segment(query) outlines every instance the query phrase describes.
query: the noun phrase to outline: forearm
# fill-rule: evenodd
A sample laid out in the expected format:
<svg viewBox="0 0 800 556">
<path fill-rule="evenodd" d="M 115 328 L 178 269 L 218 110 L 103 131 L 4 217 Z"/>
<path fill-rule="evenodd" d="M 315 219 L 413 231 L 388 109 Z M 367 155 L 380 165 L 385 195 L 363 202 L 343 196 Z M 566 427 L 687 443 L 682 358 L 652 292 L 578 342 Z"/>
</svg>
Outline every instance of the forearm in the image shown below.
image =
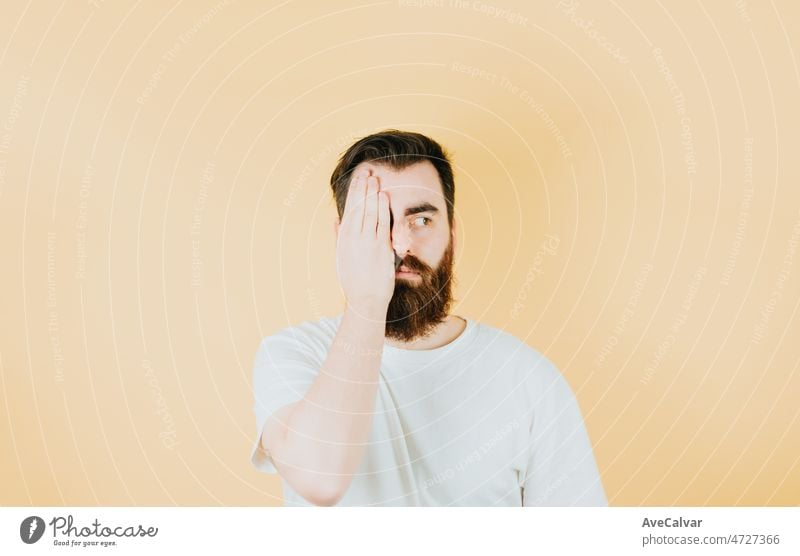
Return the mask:
<svg viewBox="0 0 800 556">
<path fill-rule="evenodd" d="M 356 309 L 350 306 L 346 309 L 334 340 L 320 372 L 302 400 L 293 406 L 285 421 L 282 439 L 275 448 L 284 476 L 289 482 L 307 490 L 326 493 L 325 498 L 336 498 L 344 492 L 363 457 L 372 424 L 385 330 L 386 307 L 363 305 Z"/>
</svg>

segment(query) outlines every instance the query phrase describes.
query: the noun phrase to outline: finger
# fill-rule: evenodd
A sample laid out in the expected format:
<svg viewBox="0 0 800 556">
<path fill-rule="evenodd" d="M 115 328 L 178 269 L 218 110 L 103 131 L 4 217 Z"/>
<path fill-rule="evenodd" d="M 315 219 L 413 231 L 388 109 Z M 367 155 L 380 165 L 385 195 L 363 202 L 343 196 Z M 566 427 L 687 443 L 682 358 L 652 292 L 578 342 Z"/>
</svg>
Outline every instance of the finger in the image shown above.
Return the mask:
<svg viewBox="0 0 800 556">
<path fill-rule="evenodd" d="M 367 188 L 365 204 L 363 231 L 366 233 L 375 233 L 377 225 L 378 214 L 378 201 L 379 185 L 377 176 L 369 176 L 367 179 Z"/>
<path fill-rule="evenodd" d="M 390 238 L 390 229 L 391 219 L 390 206 L 388 194 L 384 191 L 379 191 L 378 198 L 378 210 L 377 233 L 378 240 L 385 241 L 388 245 Z"/>
<path fill-rule="evenodd" d="M 364 197 L 366 176 L 365 172 L 361 172 L 354 177 L 349 186 L 347 198 L 345 206 L 342 224 L 342 228 L 346 228 L 347 230 L 360 232 L 363 218 L 363 201 Z"/>
</svg>

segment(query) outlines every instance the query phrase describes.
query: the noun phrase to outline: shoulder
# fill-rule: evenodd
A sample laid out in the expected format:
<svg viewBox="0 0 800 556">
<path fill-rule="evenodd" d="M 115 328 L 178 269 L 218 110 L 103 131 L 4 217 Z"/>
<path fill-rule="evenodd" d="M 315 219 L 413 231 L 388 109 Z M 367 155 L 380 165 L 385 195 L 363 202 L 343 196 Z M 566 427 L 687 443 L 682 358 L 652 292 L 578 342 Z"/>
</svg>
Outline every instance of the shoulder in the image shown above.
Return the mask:
<svg viewBox="0 0 800 556">
<path fill-rule="evenodd" d="M 278 355 L 282 353 L 289 353 L 312 354 L 327 351 L 334 338 L 341 319 L 341 315 L 327 316 L 314 320 L 306 320 L 280 329 L 262 338 L 258 350 L 259 356 L 268 352 L 272 355 Z"/>
<path fill-rule="evenodd" d="M 525 340 L 521 339 L 506 331 L 484 323 L 478 323 L 481 342 L 496 355 L 502 354 L 504 360 L 509 360 L 515 364 L 539 369 L 540 374 L 550 375 L 554 373 L 560 374 L 555 364 L 540 351 L 531 345 Z"/>
<path fill-rule="evenodd" d="M 520 381 L 527 385 L 532 393 L 537 392 L 549 391 L 551 395 L 560 395 L 571 394 L 568 383 L 555 363 L 525 340 L 519 338 L 508 332 L 480 322 L 480 336 L 495 360 L 508 366 L 510 370 L 519 375 Z"/>
</svg>

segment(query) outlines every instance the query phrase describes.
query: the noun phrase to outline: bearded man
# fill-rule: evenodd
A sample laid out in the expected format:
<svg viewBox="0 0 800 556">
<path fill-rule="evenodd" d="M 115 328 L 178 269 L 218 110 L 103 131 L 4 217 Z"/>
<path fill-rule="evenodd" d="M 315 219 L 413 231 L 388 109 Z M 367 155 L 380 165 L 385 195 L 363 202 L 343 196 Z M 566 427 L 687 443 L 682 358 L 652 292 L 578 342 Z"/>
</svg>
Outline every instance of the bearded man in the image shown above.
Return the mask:
<svg viewBox="0 0 800 556">
<path fill-rule="evenodd" d="M 335 228 L 337 274 L 346 302 L 342 314 L 289 326 L 261 340 L 253 370 L 254 407 L 258 434 L 250 459 L 259 471 L 281 474 L 285 505 L 403 506 L 605 506 L 607 500 L 579 406 L 566 379 L 549 359 L 506 332 L 452 313 L 453 267 L 456 244 L 455 183 L 449 156 L 438 142 L 418 132 L 387 130 L 360 139 L 342 155 L 330 179 L 338 214 Z"/>
</svg>

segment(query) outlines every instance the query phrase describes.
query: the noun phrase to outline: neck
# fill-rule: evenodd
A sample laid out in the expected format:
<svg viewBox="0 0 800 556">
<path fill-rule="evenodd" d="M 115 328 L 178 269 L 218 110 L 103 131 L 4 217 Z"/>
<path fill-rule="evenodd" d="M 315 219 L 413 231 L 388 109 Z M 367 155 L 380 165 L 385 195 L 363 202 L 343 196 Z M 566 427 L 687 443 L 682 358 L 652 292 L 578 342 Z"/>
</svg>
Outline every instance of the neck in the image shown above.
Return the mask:
<svg viewBox="0 0 800 556">
<path fill-rule="evenodd" d="M 453 315 L 448 315 L 443 322 L 436 326 L 430 334 L 426 336 L 409 342 L 405 342 L 387 338 L 385 340 L 385 344 L 396 348 L 414 350 L 426 350 L 433 349 L 447 345 L 456 339 L 464 330 L 466 326 L 466 320 L 460 317 Z"/>
</svg>

